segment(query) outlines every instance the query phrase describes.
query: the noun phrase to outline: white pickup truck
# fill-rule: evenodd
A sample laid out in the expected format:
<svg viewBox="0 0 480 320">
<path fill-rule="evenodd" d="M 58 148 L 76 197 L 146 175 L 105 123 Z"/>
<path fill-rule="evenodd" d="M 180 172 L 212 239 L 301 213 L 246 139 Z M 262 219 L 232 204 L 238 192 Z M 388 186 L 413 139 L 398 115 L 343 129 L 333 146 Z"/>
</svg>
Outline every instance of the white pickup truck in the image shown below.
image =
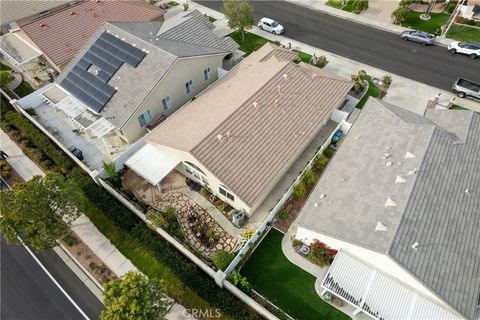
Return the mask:
<svg viewBox="0 0 480 320">
<path fill-rule="evenodd" d="M 457 96 L 462 98 L 467 97 L 469 97 L 480 100 L 480 83 L 479 83 L 469 80 L 463 78 L 459 78 L 454 84 L 452 88 L 452 90 Z"/>
</svg>

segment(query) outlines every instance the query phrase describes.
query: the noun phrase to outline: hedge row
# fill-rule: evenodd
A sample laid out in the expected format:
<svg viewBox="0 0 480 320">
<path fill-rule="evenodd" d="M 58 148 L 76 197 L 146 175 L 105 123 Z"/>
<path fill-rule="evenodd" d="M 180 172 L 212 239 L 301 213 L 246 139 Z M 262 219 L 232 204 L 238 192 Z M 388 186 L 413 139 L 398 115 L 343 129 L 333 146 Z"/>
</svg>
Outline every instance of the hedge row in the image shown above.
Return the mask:
<svg viewBox="0 0 480 320">
<path fill-rule="evenodd" d="M 8 133 L 15 135 L 15 134 L 20 135 L 16 138 L 17 142 L 26 141 L 27 155 L 32 157 L 36 160 L 42 162 L 44 167 L 51 169 L 55 168 L 63 172 L 68 172 L 73 167 L 73 163 L 56 144 L 52 141 L 30 122 L 19 114 L 13 111 L 9 111 L 6 103 L 2 101 L 2 123 L 1 127 Z M 37 148 L 35 149 L 29 147 L 29 146 Z"/>
<path fill-rule="evenodd" d="M 17 128 L 24 136 L 29 138 L 38 149 L 52 159 L 57 166 L 64 172 L 70 172 L 67 179 L 72 179 L 83 191 L 85 198 L 77 207 L 95 222 L 94 216 L 100 211 L 114 226 L 124 234 L 126 239 L 131 239 L 131 242 L 140 243 L 141 247 L 136 249 L 155 256 L 157 260 L 170 269 L 173 274 L 199 296 L 207 301 L 211 306 L 216 307 L 235 319 L 261 319 L 258 315 L 251 312 L 247 307 L 228 291 L 220 289 L 204 272 L 192 263 L 167 242 L 161 238 L 156 232 L 148 228 L 148 226 L 107 192 L 94 183 L 94 181 L 78 168 L 71 170 L 73 166 L 72 161 L 37 128 L 22 116 L 11 111 L 6 111 L 2 104 L 2 112 L 4 116 L 2 120 L 2 128 L 6 126 Z M 179 301 L 188 306 L 190 301 Z M 109 237 L 108 232 L 104 235 Z"/>
</svg>

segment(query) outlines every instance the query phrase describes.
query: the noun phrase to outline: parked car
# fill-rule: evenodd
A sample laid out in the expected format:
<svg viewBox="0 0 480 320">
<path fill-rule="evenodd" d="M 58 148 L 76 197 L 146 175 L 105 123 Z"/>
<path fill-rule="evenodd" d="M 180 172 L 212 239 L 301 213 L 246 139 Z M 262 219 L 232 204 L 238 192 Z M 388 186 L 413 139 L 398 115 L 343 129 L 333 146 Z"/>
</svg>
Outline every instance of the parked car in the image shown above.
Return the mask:
<svg viewBox="0 0 480 320">
<path fill-rule="evenodd" d="M 401 39 L 408 41 L 410 41 L 420 43 L 423 45 L 430 45 L 434 44 L 436 36 L 426 32 L 417 30 L 412 30 L 414 31 L 405 31 L 401 33 Z"/>
<path fill-rule="evenodd" d="M 452 88 L 453 92 L 459 97 L 471 97 L 480 100 L 480 83 L 479 83 L 469 80 L 463 78 L 459 78 L 454 84 Z"/>
<path fill-rule="evenodd" d="M 258 27 L 262 30 L 263 30 L 279 35 L 284 33 L 284 27 L 281 25 L 276 21 L 272 19 L 263 17 L 258 23 Z"/>
<path fill-rule="evenodd" d="M 468 55 L 473 59 L 480 57 L 480 43 L 472 42 L 459 42 L 455 41 L 457 42 L 452 42 L 448 45 L 448 49 L 452 54 L 459 53 Z"/>
<path fill-rule="evenodd" d="M 84 158 L 83 155 L 82 151 L 74 146 L 72 146 L 67 149 L 76 157 L 81 161 L 83 161 Z"/>
</svg>

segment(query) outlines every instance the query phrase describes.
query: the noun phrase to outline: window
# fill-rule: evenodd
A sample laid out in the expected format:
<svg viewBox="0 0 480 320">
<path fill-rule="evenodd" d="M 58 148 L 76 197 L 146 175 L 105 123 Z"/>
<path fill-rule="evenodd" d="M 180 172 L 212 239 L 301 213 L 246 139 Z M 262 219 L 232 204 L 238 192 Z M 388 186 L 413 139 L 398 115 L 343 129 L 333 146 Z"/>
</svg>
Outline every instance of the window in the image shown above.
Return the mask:
<svg viewBox="0 0 480 320">
<path fill-rule="evenodd" d="M 163 98 L 162 101 L 163 108 L 164 110 L 168 110 L 170 107 L 170 99 L 168 95 L 167 97 Z"/>
<path fill-rule="evenodd" d="M 151 112 L 148 110 L 141 115 L 138 118 L 139 123 L 142 128 L 148 124 L 152 119 Z"/>
<path fill-rule="evenodd" d="M 208 68 L 204 70 L 204 80 L 209 80 L 210 78 L 210 67 L 208 67 Z"/>
<path fill-rule="evenodd" d="M 186 83 L 185 84 L 187 94 L 190 94 L 191 93 L 193 88 L 193 83 L 191 79 L 190 81 L 189 81 Z"/>
<path fill-rule="evenodd" d="M 208 186 L 210 184 L 206 175 L 202 170 L 192 163 L 187 161 L 184 161 L 184 164 L 186 172 L 193 176 L 196 179 L 200 182 L 204 183 L 203 184 Z"/>
<path fill-rule="evenodd" d="M 219 193 L 228 199 L 232 201 L 234 201 L 235 198 L 234 198 L 233 194 L 232 194 L 228 191 L 222 186 L 220 186 L 219 189 Z"/>
</svg>

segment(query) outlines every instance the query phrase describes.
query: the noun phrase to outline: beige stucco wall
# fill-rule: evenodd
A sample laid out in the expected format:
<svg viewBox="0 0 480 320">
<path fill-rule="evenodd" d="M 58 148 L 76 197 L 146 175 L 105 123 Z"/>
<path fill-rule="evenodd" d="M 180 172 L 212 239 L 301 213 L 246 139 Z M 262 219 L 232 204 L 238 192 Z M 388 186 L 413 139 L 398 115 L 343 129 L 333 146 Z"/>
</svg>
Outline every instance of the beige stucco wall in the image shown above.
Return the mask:
<svg viewBox="0 0 480 320">
<path fill-rule="evenodd" d="M 195 165 L 203 171 L 207 177 L 209 185 L 208 186 L 212 193 L 216 195 L 222 200 L 229 204 L 236 209 L 240 210 L 244 210 L 249 216 L 252 211 L 239 197 L 229 190 L 234 196 L 234 202 L 219 193 L 219 189 L 220 185 L 223 185 L 221 181 L 204 166 L 193 157 L 190 153 L 168 147 L 162 145 L 154 144 L 158 148 L 179 159 L 182 161 L 186 161 L 190 162 Z M 203 185 L 202 181 L 200 181 L 192 175 L 187 172 L 183 163 L 180 163 L 175 169 L 181 173 L 185 176 L 193 180 L 198 182 Z"/>
<path fill-rule="evenodd" d="M 148 110 L 150 110 L 153 120 L 161 114 L 169 116 L 179 108 L 186 103 L 212 83 L 218 78 L 218 67 L 222 67 L 223 55 L 217 55 L 215 56 L 210 56 L 178 59 L 164 77 L 145 100 L 132 115 L 125 125 L 121 129 L 126 140 L 132 142 L 145 133 L 147 128 L 141 127 L 138 121 L 139 116 Z M 165 112 L 161 100 L 167 96 L 170 96 L 170 108 Z M 190 94 L 186 94 L 185 83 L 190 80 L 193 80 L 193 89 Z M 210 80 L 204 80 L 204 70 L 210 66 Z"/>
<path fill-rule="evenodd" d="M 338 250 L 342 249 L 358 257 L 379 269 L 385 273 L 388 274 L 430 298 L 452 312 L 456 313 L 456 311 L 451 308 L 440 299 L 428 288 L 404 269 L 389 256 L 360 246 L 323 234 L 298 226 L 295 234 L 295 238 L 307 244 L 309 244 L 315 240 L 319 240 L 334 249 Z"/>
</svg>

